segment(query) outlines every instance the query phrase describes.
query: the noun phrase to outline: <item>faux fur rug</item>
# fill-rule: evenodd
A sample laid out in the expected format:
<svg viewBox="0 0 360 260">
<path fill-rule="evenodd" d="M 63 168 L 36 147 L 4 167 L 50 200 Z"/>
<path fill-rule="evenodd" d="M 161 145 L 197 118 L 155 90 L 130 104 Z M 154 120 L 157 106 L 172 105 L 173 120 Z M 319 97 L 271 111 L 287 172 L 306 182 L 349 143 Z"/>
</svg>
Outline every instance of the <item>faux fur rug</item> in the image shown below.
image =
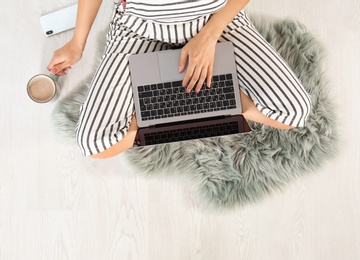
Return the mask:
<svg viewBox="0 0 360 260">
<path fill-rule="evenodd" d="M 133 148 L 126 152 L 134 166 L 144 173 L 150 175 L 176 172 L 190 177 L 197 186 L 203 202 L 219 208 L 241 205 L 259 200 L 273 191 L 284 188 L 287 184 L 301 176 L 314 172 L 326 159 L 331 157 L 336 149 L 337 140 L 334 107 L 329 96 L 329 89 L 325 74 L 323 61 L 324 53 L 322 46 L 307 30 L 304 26 L 295 21 L 289 20 L 275 20 L 267 17 L 263 18 L 257 15 L 252 17 L 253 22 L 262 35 L 274 46 L 293 69 L 311 95 L 313 109 L 309 119 L 307 127 L 288 131 L 282 131 L 250 122 L 253 131 L 247 134 L 237 135 L 141 148 Z M 74 92 L 58 103 L 53 114 L 53 123 L 58 133 L 75 141 L 74 130 L 78 117 L 79 106 L 83 101 L 88 88 L 89 79 Z"/>
</svg>

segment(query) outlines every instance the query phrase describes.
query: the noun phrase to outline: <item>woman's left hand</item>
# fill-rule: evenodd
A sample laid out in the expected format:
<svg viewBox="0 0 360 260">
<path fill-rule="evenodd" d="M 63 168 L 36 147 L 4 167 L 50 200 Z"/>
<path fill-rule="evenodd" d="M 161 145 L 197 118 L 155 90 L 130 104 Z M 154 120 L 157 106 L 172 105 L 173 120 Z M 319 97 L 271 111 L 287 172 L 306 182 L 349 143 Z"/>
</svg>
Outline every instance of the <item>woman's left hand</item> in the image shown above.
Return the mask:
<svg viewBox="0 0 360 260">
<path fill-rule="evenodd" d="M 200 32 L 185 45 L 182 49 L 180 57 L 180 63 L 179 72 L 181 72 L 185 69 L 187 60 L 188 60 L 188 65 L 184 79 L 182 85 L 186 88 L 186 92 L 189 93 L 195 86 L 195 92 L 198 93 L 206 80 L 207 87 L 210 87 L 211 83 L 215 51 L 216 39 L 204 36 Z"/>
</svg>

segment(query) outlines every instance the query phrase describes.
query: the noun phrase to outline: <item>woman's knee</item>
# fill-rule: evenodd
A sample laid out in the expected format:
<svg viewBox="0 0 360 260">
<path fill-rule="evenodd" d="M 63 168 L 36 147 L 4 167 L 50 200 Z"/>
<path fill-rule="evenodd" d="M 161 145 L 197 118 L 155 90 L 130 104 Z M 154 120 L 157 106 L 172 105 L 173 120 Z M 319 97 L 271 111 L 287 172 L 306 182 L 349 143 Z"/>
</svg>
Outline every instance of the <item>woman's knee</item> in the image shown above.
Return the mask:
<svg viewBox="0 0 360 260">
<path fill-rule="evenodd" d="M 118 142 L 112 146 L 105 150 L 99 153 L 92 155 L 91 157 L 100 159 L 104 159 L 113 157 L 133 147 L 136 138 L 138 127 L 136 121 L 136 116 L 134 115 L 131 120 L 131 122 L 127 132 L 123 138 Z"/>
<path fill-rule="evenodd" d="M 242 91 L 240 91 L 242 104 L 243 115 L 246 119 L 276 128 L 278 129 L 287 130 L 297 127 L 302 126 L 304 126 L 298 123 L 294 124 L 285 123 L 281 121 L 268 116 L 261 112 L 250 97 L 249 97 Z M 297 122 L 301 121 L 306 122 L 307 116 L 309 114 L 303 113 L 301 119 L 297 114 L 296 116 L 295 111 L 293 115 L 289 114 L 288 116 L 295 116 L 297 120 L 296 121 Z M 306 102 L 305 105 L 309 110 L 310 108 L 310 102 Z M 289 120 L 286 122 L 295 122 L 295 121 L 295 120 Z M 304 111 L 306 110 L 305 108 Z"/>
<path fill-rule="evenodd" d="M 286 109 L 287 109 L 287 113 L 285 113 L 287 118 L 286 121 L 290 123 L 287 124 L 294 126 L 295 127 L 305 127 L 312 108 L 310 96 L 305 94 L 301 96 L 300 95 L 296 97 L 296 101 L 292 103 L 287 104 Z"/>
<path fill-rule="evenodd" d="M 118 137 L 113 139 L 115 140 L 104 142 L 112 138 L 106 137 L 108 138 L 98 138 L 97 134 L 93 132 L 89 131 L 85 131 L 81 133 L 77 130 L 77 141 L 80 148 L 84 156 L 88 156 L 94 158 L 101 158 L 103 159 L 112 157 L 133 147 L 134 142 L 136 137 L 138 126 L 137 128 L 136 119 L 134 115 L 130 121 L 130 125 L 121 130 L 122 133 L 117 133 Z"/>
</svg>

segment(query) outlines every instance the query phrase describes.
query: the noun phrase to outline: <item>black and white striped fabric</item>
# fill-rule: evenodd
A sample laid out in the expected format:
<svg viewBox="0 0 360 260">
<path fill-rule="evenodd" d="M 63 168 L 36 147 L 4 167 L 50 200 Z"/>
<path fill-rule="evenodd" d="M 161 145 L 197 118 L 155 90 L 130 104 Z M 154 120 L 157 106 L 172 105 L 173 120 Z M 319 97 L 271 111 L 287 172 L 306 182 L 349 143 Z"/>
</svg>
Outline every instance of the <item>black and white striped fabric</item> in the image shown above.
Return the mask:
<svg viewBox="0 0 360 260">
<path fill-rule="evenodd" d="M 140 0 L 131 0 L 126 3 L 126 13 L 147 20 L 151 20 L 154 22 L 164 23 L 166 24 L 177 23 L 195 20 L 200 17 L 209 14 L 214 13 L 222 8 L 226 4 L 227 0 L 196 0 L 192 1 L 186 0 L 179 1 L 159 0 L 148 1 Z"/>
<path fill-rule="evenodd" d="M 80 118 L 76 129 L 77 141 L 86 157 L 106 150 L 121 140 L 127 133 L 134 112 L 134 108 L 128 62 L 129 54 L 150 52 L 164 50 L 184 45 L 197 34 L 210 18 L 212 12 L 206 14 L 202 12 L 195 20 L 188 20 L 174 23 L 173 12 L 169 14 L 171 18 L 169 23 L 161 23 L 151 19 L 158 13 L 150 9 L 140 15 L 135 9 L 130 9 L 132 1 L 127 1 L 125 12 L 121 4 L 116 4 L 117 8 L 110 25 L 110 30 L 107 35 L 107 46 L 99 66 L 95 74 L 86 100 L 81 109 Z M 235 57 L 240 85 L 240 89 L 253 100 L 257 108 L 267 116 L 288 125 L 300 127 L 304 126 L 310 111 L 310 97 L 288 66 L 275 50 L 260 36 L 244 12 L 242 10 L 225 29 L 219 41 L 231 41 L 235 48 Z M 161 18 L 166 19 L 165 13 L 161 10 Z M 147 12 L 149 19 L 144 19 Z M 212 11 L 216 11 L 217 4 Z M 220 3 L 224 1 L 211 1 Z M 195 10 L 188 9 L 190 13 Z"/>
</svg>

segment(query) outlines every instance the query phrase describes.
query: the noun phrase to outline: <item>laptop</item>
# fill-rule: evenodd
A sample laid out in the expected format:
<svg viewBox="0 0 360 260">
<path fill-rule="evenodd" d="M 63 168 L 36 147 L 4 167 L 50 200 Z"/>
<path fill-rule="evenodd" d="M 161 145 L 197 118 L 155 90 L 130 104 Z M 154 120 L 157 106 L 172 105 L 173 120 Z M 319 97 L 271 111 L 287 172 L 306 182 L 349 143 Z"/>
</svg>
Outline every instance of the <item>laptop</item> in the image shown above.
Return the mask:
<svg viewBox="0 0 360 260">
<path fill-rule="evenodd" d="M 190 93 L 186 93 L 186 88 L 182 87 L 182 81 L 185 75 L 186 69 L 182 73 L 178 72 L 181 49 L 170 50 L 130 55 L 129 61 L 137 123 L 140 146 L 154 145 L 158 144 L 242 133 L 252 131 L 244 118 L 241 114 L 242 111 L 233 46 L 231 42 L 217 43 L 213 68 L 212 84 L 210 88 L 206 87 L 205 83 L 198 94 L 193 89 Z"/>
</svg>

